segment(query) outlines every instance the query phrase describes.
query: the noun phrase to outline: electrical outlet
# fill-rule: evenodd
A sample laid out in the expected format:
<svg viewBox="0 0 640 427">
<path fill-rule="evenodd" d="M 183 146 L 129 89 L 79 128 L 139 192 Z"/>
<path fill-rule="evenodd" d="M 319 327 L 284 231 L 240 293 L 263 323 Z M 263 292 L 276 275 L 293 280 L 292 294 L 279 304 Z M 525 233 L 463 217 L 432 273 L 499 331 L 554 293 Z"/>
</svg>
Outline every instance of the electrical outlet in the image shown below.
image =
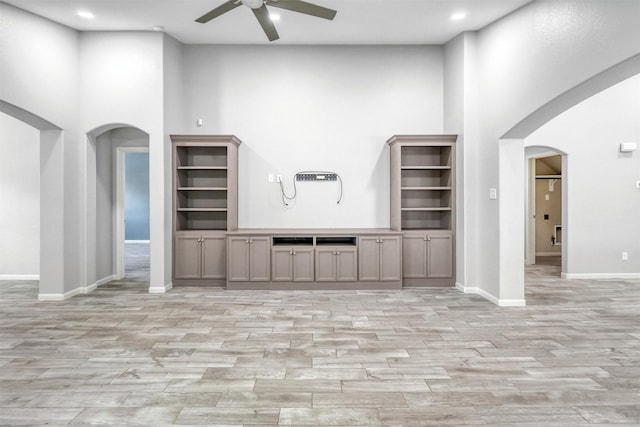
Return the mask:
<svg viewBox="0 0 640 427">
<path fill-rule="evenodd" d="M 269 175 L 268 173 L 268 181 L 269 183 L 273 183 L 274 181 L 274 174 L 270 173 Z"/>
<path fill-rule="evenodd" d="M 628 261 L 628 252 L 624 251 L 626 252 L 622 252 L 622 261 Z"/>
</svg>

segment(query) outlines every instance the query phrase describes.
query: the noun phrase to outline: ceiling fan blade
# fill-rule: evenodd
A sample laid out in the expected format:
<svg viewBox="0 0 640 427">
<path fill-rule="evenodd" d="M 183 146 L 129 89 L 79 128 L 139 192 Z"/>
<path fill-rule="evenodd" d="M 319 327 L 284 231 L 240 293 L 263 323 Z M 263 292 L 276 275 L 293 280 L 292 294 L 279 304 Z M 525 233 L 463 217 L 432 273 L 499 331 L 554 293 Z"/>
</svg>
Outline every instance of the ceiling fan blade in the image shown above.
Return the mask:
<svg viewBox="0 0 640 427">
<path fill-rule="evenodd" d="M 293 11 L 326 19 L 333 20 L 336 15 L 337 11 L 300 0 L 267 0 L 266 3 L 270 6 Z"/>
<path fill-rule="evenodd" d="M 279 36 L 276 29 L 274 24 L 269 15 L 267 7 L 263 4 L 260 8 L 256 9 L 252 9 L 254 14 L 268 38 L 271 42 L 272 41 L 279 39 Z"/>
<path fill-rule="evenodd" d="M 229 11 L 234 9 L 242 4 L 240 1 L 234 0 L 229 0 L 218 7 L 214 9 L 197 19 L 196 18 L 196 22 L 202 23 L 206 23 L 215 18 Z"/>
</svg>

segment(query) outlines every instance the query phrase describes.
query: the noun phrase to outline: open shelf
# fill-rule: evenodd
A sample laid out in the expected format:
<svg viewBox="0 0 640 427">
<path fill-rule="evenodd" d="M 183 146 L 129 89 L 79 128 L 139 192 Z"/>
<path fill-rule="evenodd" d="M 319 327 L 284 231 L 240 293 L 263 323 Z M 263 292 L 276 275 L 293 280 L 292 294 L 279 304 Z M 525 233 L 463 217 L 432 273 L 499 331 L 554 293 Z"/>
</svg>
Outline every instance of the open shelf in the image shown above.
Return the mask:
<svg viewBox="0 0 640 427">
<path fill-rule="evenodd" d="M 452 151 L 451 146 L 425 145 L 409 145 L 401 147 L 401 163 L 400 165 L 402 169 L 414 168 L 443 167 L 450 167 L 452 163 Z"/>
<path fill-rule="evenodd" d="M 225 230 L 237 228 L 237 149 L 239 142 L 235 137 L 210 135 L 172 135 L 174 163 L 174 222 L 176 231 L 201 230 Z"/>
<path fill-rule="evenodd" d="M 176 167 L 178 170 L 182 168 L 216 168 L 227 167 L 227 147 L 223 146 L 198 146 L 180 146 L 176 147 Z"/>
<path fill-rule="evenodd" d="M 445 210 L 434 210 L 420 209 L 404 210 L 401 211 L 402 230 L 447 230 L 451 229 L 451 209 Z"/>
</svg>

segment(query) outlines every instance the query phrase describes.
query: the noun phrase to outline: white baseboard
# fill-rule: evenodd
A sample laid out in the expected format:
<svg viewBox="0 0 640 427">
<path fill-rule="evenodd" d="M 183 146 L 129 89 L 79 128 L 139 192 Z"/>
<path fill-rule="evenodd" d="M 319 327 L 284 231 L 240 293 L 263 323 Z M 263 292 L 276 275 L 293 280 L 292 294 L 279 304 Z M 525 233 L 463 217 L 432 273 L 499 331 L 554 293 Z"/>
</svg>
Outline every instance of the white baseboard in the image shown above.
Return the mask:
<svg viewBox="0 0 640 427">
<path fill-rule="evenodd" d="M 168 283 L 164 286 L 150 286 L 149 289 L 149 293 L 152 294 L 160 294 L 165 293 L 169 291 L 173 288 L 173 285 L 171 281 L 170 283 Z"/>
<path fill-rule="evenodd" d="M 125 243 L 140 244 L 146 244 L 150 243 L 150 240 L 125 240 Z"/>
<path fill-rule="evenodd" d="M 91 290 L 93 290 L 98 287 L 115 280 L 118 280 L 118 276 L 116 275 L 111 275 L 98 280 L 95 284 L 95 287 Z"/>
<path fill-rule="evenodd" d="M 526 300 L 524 299 L 500 299 L 498 305 L 501 307 L 525 307 L 526 305 Z"/>
<path fill-rule="evenodd" d="M 640 273 L 567 273 L 561 272 L 561 278 L 570 280 L 575 279 L 601 280 L 606 279 L 640 279 Z"/>
<path fill-rule="evenodd" d="M 490 294 L 484 290 L 480 288 L 476 287 L 466 287 L 457 281 L 455 287 L 463 293 L 472 294 L 476 294 L 501 307 L 519 307 L 526 306 L 526 301 L 523 299 L 500 299 Z"/>
<path fill-rule="evenodd" d="M 536 252 L 536 256 L 560 256 L 563 254 L 560 252 Z"/>
<path fill-rule="evenodd" d="M 103 278 L 92 284 L 86 286 L 82 286 L 67 292 L 63 294 L 38 294 L 38 301 L 63 301 L 73 297 L 77 295 L 83 294 L 87 294 L 93 291 L 98 287 L 115 279 L 116 275 Z"/>
<path fill-rule="evenodd" d="M 38 294 L 38 301 L 63 301 L 73 297 L 80 294 L 85 294 L 89 292 L 89 289 L 95 285 L 90 285 L 86 287 L 79 287 L 63 294 Z"/>
<path fill-rule="evenodd" d="M 28 281 L 35 280 L 39 280 L 41 276 L 37 275 L 0 275 L 0 280 L 14 280 L 18 281 L 23 280 L 30 280 Z"/>
</svg>

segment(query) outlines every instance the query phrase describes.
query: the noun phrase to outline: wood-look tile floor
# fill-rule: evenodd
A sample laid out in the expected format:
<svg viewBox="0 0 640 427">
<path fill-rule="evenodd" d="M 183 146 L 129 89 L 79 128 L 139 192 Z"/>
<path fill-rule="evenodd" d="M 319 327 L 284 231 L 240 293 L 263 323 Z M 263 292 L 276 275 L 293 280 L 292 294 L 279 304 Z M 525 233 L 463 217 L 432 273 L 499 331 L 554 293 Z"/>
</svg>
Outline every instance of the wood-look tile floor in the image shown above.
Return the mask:
<svg viewBox="0 0 640 427">
<path fill-rule="evenodd" d="M 526 308 L 500 308 L 479 297 L 448 289 L 407 289 L 399 291 L 230 291 L 181 287 L 163 295 L 147 294 L 147 285 L 131 279 L 109 283 L 93 292 L 62 302 L 37 302 L 37 282 L 1 282 L 0 287 L 0 425 L 76 424 L 119 425 L 254 425 L 321 426 L 534 425 L 539 426 L 640 425 L 640 281 L 560 280 L 558 266 L 528 267 Z"/>
</svg>

